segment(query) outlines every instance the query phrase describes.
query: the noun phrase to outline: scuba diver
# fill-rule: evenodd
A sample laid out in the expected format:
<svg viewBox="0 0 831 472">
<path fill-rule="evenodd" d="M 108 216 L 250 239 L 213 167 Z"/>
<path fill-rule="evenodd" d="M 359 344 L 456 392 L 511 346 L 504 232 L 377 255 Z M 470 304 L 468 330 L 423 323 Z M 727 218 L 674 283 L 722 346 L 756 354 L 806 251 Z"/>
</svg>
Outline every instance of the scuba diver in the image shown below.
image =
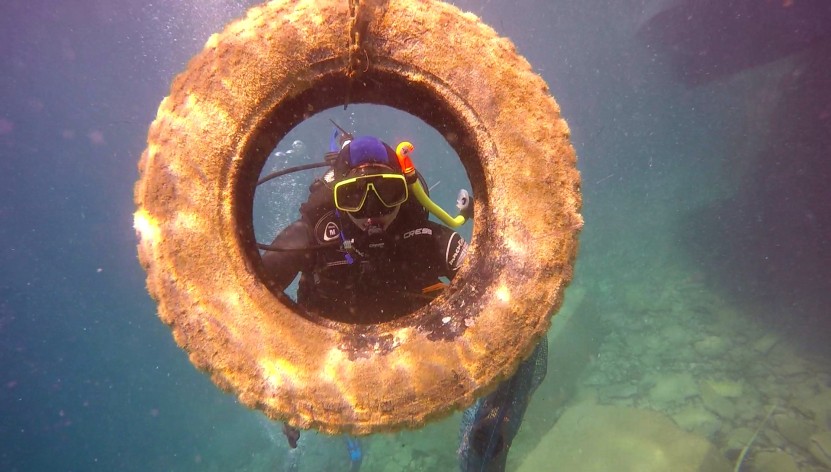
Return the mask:
<svg viewBox="0 0 831 472">
<path fill-rule="evenodd" d="M 410 313 L 427 304 L 446 287 L 441 278 L 452 279 L 464 260 L 467 250 L 466 241 L 449 226 L 458 227 L 473 216 L 473 200 L 465 190 L 461 190 L 457 200 L 458 216 L 452 217 L 430 200 L 426 183 L 411 162 L 412 144 L 403 141 L 395 150 L 378 138 L 365 136 L 355 138 L 336 125 L 324 163 L 304 165 L 274 173 L 261 179 L 258 184 L 287 173 L 317 167 L 329 167 L 326 173 L 311 184 L 309 198 L 300 208 L 301 217 L 280 232 L 270 245 L 257 245 L 264 250 L 262 260 L 271 289 L 277 293 L 283 292 L 300 273 L 296 299 L 298 308 L 332 320 L 357 324 L 386 322 Z M 468 410 L 463 421 L 459 453 L 463 471 L 503 471 L 508 449 L 518 429 L 531 394 L 545 376 L 546 346 L 544 340 L 531 357 L 521 365 L 518 373 Z M 347 436 L 347 447 L 353 472 L 359 470 L 362 457 L 359 441 Z M 292 448 L 296 447 L 300 432 L 285 425 L 284 431 Z M 445 224 L 429 221 L 430 212 Z"/>
<path fill-rule="evenodd" d="M 405 169 L 411 144 L 401 143 L 398 153 L 377 138 L 365 136 L 346 140 L 325 175 L 311 184 L 309 200 L 300 206 L 301 218 L 279 233 L 262 259 L 274 291 L 282 291 L 300 274 L 297 302 L 301 308 L 329 319 L 357 324 L 367 324 L 388 321 L 411 312 L 428 303 L 443 286 L 439 277 L 452 278 L 464 258 L 467 246 L 463 238 L 449 227 L 428 220 L 427 209 L 415 198 L 410 198 L 410 193 L 425 192 L 412 165 Z"/>
</svg>

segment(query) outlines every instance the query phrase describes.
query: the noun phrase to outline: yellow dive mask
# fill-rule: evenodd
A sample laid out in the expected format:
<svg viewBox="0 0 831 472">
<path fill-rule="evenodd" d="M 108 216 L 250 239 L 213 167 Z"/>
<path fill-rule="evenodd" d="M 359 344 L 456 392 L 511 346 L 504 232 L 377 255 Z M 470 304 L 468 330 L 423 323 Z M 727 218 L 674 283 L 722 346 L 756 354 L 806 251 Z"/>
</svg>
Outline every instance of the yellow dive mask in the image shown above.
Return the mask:
<svg viewBox="0 0 831 472">
<path fill-rule="evenodd" d="M 334 187 L 334 198 L 336 208 L 346 212 L 357 212 L 363 208 L 370 190 L 374 192 L 378 199 L 385 207 L 393 208 L 405 202 L 408 198 L 409 193 L 406 179 L 402 174 L 386 173 L 381 173 L 354 177 L 337 182 Z"/>
</svg>

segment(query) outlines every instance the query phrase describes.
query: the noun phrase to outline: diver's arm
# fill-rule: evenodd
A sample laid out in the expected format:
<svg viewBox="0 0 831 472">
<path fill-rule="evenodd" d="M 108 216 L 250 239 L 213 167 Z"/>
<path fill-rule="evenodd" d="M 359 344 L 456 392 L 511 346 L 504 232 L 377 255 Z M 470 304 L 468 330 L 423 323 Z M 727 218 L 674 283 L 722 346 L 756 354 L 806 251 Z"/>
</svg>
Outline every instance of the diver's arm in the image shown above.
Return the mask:
<svg viewBox="0 0 831 472">
<path fill-rule="evenodd" d="M 312 263 L 312 255 L 311 251 L 298 250 L 296 251 L 266 251 L 262 256 L 262 261 L 267 275 L 273 288 L 283 291 L 306 266 Z M 271 245 L 280 248 L 293 249 L 308 248 L 310 244 L 310 232 L 307 224 L 299 219 L 287 227 L 276 236 Z"/>
<path fill-rule="evenodd" d="M 435 238 L 437 251 L 439 252 L 438 256 L 441 262 L 440 267 L 442 267 L 442 275 L 452 279 L 453 278 L 463 262 L 467 252 L 467 244 L 463 238 L 456 232 L 446 226 L 430 222 L 433 227 L 433 237 Z"/>
</svg>

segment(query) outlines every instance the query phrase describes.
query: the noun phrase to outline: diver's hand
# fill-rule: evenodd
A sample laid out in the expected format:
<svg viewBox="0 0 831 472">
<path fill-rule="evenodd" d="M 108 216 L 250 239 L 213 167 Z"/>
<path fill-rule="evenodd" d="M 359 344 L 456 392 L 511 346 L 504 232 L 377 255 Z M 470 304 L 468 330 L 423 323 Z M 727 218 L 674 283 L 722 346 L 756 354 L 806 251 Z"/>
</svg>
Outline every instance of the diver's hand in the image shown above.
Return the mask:
<svg viewBox="0 0 831 472">
<path fill-rule="evenodd" d="M 473 198 L 466 189 L 460 189 L 457 198 L 456 206 L 462 216 L 468 219 L 472 218 L 473 216 L 474 205 Z"/>
</svg>

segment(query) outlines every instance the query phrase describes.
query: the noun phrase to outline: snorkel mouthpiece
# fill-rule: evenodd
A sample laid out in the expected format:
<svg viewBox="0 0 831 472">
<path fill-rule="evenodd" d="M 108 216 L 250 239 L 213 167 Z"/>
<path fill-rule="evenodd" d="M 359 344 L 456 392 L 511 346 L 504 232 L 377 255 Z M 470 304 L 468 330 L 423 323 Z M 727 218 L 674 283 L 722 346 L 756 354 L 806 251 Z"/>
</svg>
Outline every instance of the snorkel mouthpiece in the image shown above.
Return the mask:
<svg viewBox="0 0 831 472">
<path fill-rule="evenodd" d="M 411 155 L 414 150 L 413 144 L 407 141 L 399 143 L 396 149 L 396 154 L 403 173 L 407 181 L 411 193 L 415 195 L 417 200 L 431 213 L 448 226 L 455 228 L 463 225 L 472 214 L 473 204 L 472 197 L 463 190 L 461 191 L 457 203 L 457 207 L 461 210 L 461 214 L 454 217 L 451 216 L 430 199 L 417 177 L 416 170 L 412 162 Z M 466 198 L 462 198 L 461 192 L 464 192 Z"/>
</svg>

